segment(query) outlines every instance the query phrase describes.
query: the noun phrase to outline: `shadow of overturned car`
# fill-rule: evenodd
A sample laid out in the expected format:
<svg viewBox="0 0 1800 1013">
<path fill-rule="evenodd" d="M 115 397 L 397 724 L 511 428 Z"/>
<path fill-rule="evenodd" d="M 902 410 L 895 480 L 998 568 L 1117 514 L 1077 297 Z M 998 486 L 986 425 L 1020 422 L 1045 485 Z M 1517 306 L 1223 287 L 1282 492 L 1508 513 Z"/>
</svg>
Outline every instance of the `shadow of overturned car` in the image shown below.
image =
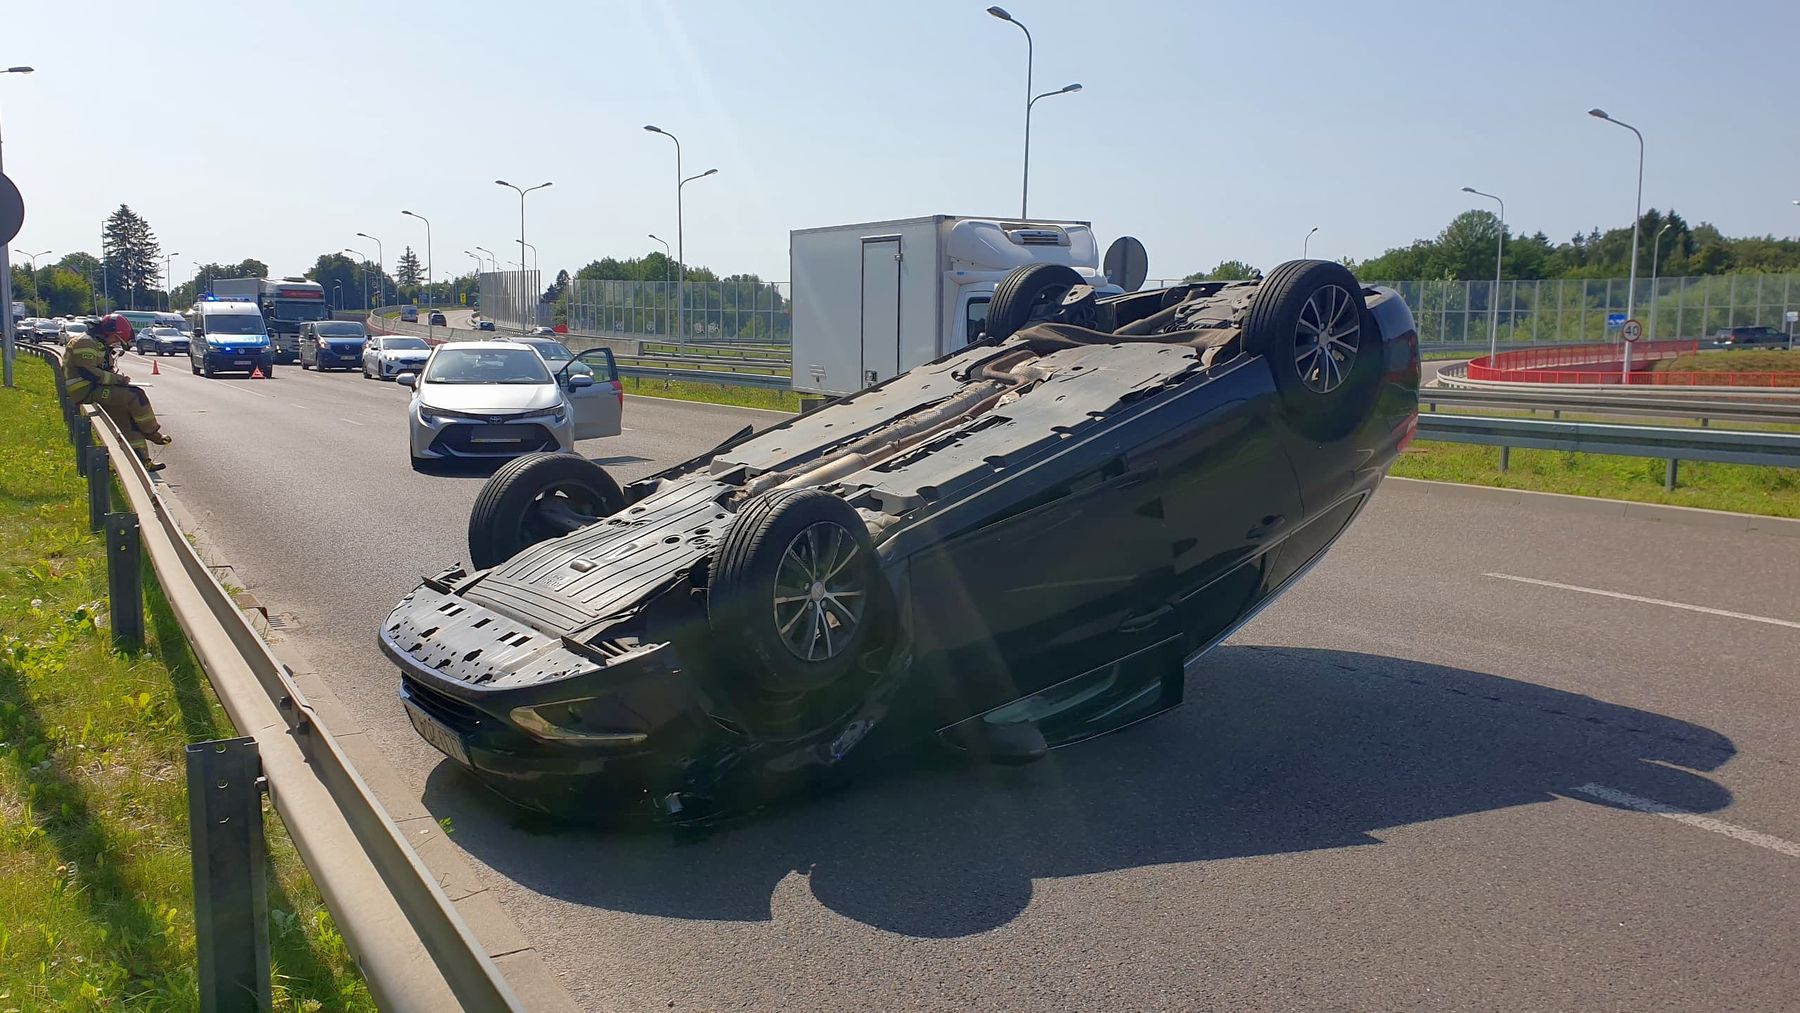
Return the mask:
<svg viewBox="0 0 1800 1013">
<path fill-rule="evenodd" d="M 1129 731 L 1065 748 L 1029 768 L 968 767 L 945 760 L 896 761 L 888 771 L 705 835 L 625 834 L 556 828 L 521 815 L 445 763 L 429 779 L 423 800 L 434 815 L 454 818 L 459 845 L 522 886 L 574 903 L 667 918 L 768 921 L 774 890 L 789 873 L 807 874 L 816 900 L 845 917 L 906 936 L 953 939 L 1006 925 L 1030 904 L 1034 880 L 1147 866 L 1381 843 L 1378 830 L 1548 800 L 1592 782 L 1700 812 L 1729 805 L 1727 790 L 1693 771 L 1715 771 L 1736 752 L 1729 738 L 1691 723 L 1510 679 L 1412 661 L 1330 650 L 1227 645 L 1189 673 L 1188 705 Z"/>
</svg>

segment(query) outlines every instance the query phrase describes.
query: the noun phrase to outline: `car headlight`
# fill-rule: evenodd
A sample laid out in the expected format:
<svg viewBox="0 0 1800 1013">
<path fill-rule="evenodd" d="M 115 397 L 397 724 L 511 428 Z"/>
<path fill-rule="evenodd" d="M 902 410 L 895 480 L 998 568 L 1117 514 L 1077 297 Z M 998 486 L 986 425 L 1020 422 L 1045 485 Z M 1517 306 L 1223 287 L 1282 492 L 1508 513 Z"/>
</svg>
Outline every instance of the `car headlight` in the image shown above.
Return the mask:
<svg viewBox="0 0 1800 1013">
<path fill-rule="evenodd" d="M 438 424 L 447 423 L 458 417 L 449 413 L 443 412 L 426 405 L 421 404 L 418 409 L 421 420 L 427 423 Z"/>
</svg>

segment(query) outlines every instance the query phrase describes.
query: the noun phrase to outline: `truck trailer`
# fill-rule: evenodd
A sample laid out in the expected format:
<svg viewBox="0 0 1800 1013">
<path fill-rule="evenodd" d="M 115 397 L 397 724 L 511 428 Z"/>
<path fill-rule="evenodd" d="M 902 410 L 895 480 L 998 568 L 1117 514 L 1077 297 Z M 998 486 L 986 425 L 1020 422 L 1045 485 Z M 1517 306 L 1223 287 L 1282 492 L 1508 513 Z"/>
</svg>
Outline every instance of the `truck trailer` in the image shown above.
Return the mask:
<svg viewBox="0 0 1800 1013">
<path fill-rule="evenodd" d="M 792 388 L 797 392 L 835 396 L 852 393 L 965 346 L 981 334 L 994 288 L 1013 268 L 1035 263 L 1065 264 L 1107 294 L 1125 291 L 1106 278 L 1090 222 L 933 215 L 915 218 L 797 230 L 790 232 L 790 276 L 792 283 Z"/>
<path fill-rule="evenodd" d="M 254 278 L 213 280 L 210 291 L 216 298 L 254 302 L 263 314 L 276 361 L 286 363 L 297 362 L 300 326 L 306 322 L 327 319 L 331 316 L 322 285 L 295 276 L 276 280 Z"/>
</svg>

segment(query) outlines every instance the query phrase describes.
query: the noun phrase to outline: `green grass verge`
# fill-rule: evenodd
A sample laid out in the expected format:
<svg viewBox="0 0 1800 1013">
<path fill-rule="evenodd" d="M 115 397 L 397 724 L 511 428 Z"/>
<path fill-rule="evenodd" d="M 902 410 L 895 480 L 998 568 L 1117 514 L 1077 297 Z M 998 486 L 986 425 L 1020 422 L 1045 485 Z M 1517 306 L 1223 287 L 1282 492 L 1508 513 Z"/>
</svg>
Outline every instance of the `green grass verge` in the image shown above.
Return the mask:
<svg viewBox="0 0 1800 1013">
<path fill-rule="evenodd" d="M 1698 352 L 1652 361 L 1650 369 L 1657 372 L 1800 372 L 1800 357 L 1783 350 L 1729 350 Z"/>
<path fill-rule="evenodd" d="M 799 396 L 791 390 L 787 390 L 707 383 L 694 381 L 663 380 L 626 377 L 624 381 L 624 391 L 630 394 L 742 407 L 799 412 Z"/>
<path fill-rule="evenodd" d="M 1662 488 L 1666 464 L 1664 460 L 1541 450 L 1512 449 L 1508 471 L 1499 471 L 1499 447 L 1418 441 L 1396 463 L 1391 473 L 1396 476 L 1516 489 L 1607 498 L 1786 517 L 1800 517 L 1800 469 L 1692 462 L 1680 463 L 1677 488 L 1671 492 Z"/>
<path fill-rule="evenodd" d="M 136 655 L 114 653 L 109 644 L 104 546 L 86 530 L 86 504 L 46 365 L 20 356 L 14 390 L 0 392 L 0 1010 L 191 1010 L 199 1008 L 183 751 L 188 742 L 235 735 L 146 567 L 148 647 Z M 374 1004 L 278 817 L 266 807 L 275 1009 L 373 1011 Z"/>
</svg>

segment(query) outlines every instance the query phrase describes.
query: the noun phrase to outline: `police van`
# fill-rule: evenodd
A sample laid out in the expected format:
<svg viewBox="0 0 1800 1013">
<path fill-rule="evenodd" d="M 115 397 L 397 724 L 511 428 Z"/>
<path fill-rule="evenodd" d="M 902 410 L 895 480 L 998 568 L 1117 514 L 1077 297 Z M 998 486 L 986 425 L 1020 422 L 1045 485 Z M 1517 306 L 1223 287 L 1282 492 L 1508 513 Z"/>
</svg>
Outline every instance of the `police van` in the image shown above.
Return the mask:
<svg viewBox="0 0 1800 1013">
<path fill-rule="evenodd" d="M 222 372 L 240 372 L 248 375 L 259 369 L 265 377 L 273 377 L 274 351 L 263 315 L 255 302 L 219 299 L 209 296 L 203 298 L 186 314 L 192 333 L 189 348 L 190 363 L 193 373 L 210 377 Z"/>
</svg>

